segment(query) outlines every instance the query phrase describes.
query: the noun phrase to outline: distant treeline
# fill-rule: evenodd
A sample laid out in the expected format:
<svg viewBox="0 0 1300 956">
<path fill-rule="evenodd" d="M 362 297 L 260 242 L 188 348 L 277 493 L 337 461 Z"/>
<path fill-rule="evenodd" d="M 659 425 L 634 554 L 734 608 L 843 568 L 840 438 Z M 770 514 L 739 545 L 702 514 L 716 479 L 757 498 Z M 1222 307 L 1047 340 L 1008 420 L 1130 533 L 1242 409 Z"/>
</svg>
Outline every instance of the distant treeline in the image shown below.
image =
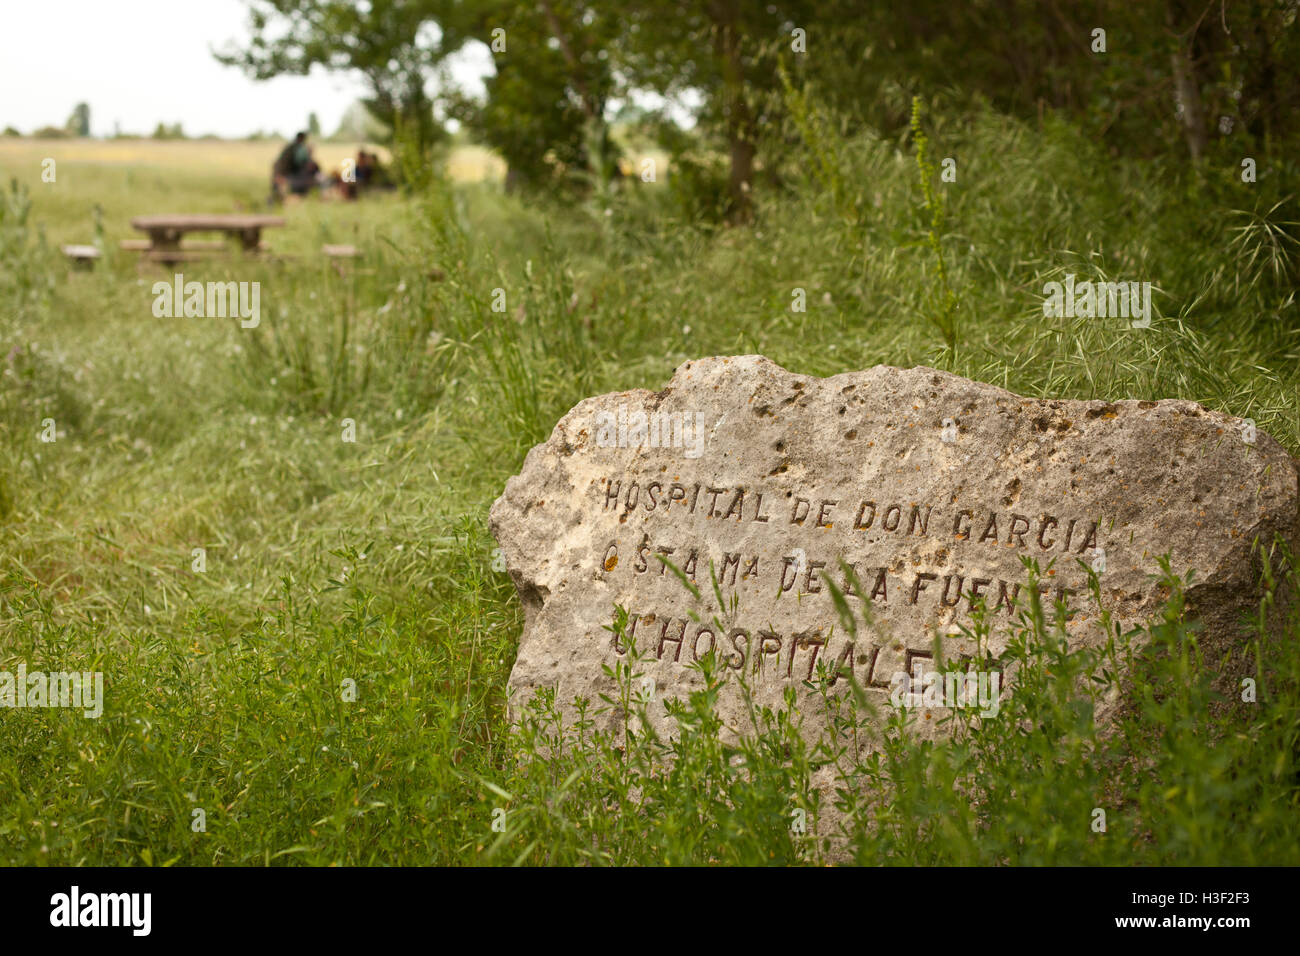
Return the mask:
<svg viewBox="0 0 1300 956">
<path fill-rule="evenodd" d="M 316 114 L 311 112 L 307 118 L 307 128 L 313 136 L 328 141 L 368 141 L 384 137 L 387 133 L 368 112 L 363 103 L 358 102 L 351 105 L 345 112 L 337 130 L 332 136 L 322 136 Z M 105 138 L 113 140 L 206 140 L 241 139 L 245 141 L 282 141 L 290 139 L 298 130 L 287 133 L 257 130 L 242 137 L 223 137 L 213 133 L 187 136 L 180 122 L 172 123 L 159 122 L 150 134 L 123 131 L 119 128 Z M 79 103 L 64 126 L 43 126 L 32 131 L 30 137 L 37 139 L 62 139 L 90 137 L 90 109 L 87 103 Z M 19 137 L 24 133 L 12 126 L 5 126 L 0 136 Z"/>
</svg>

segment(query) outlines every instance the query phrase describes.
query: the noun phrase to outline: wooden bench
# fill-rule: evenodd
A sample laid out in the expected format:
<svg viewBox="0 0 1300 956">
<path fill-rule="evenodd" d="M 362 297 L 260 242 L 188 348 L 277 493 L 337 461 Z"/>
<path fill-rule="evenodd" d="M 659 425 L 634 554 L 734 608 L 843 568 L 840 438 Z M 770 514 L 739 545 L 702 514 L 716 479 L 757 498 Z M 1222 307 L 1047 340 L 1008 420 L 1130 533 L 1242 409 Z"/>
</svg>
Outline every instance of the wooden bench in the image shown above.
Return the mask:
<svg viewBox="0 0 1300 956">
<path fill-rule="evenodd" d="M 206 251 L 219 252 L 227 250 L 228 246 L 227 242 L 223 240 L 206 240 L 182 239 L 180 246 L 181 250 L 194 251 Z M 124 251 L 133 252 L 148 252 L 152 250 L 152 245 L 149 239 L 124 239 L 119 244 L 119 248 Z"/>
<path fill-rule="evenodd" d="M 262 250 L 261 229 L 284 226 L 284 217 L 261 215 L 196 214 L 137 216 L 132 221 L 133 228 L 146 233 L 149 237 L 144 259 L 148 261 L 166 263 L 193 261 L 207 251 L 217 251 L 209 246 L 203 248 L 192 241 L 182 249 L 182 239 L 190 232 L 224 232 L 227 238 L 234 238 L 246 254 L 256 254 Z"/>
<path fill-rule="evenodd" d="M 70 261 L 75 268 L 86 270 L 93 268 L 94 262 L 102 257 L 102 251 L 93 245 L 66 244 L 61 246 L 61 251 Z"/>
</svg>

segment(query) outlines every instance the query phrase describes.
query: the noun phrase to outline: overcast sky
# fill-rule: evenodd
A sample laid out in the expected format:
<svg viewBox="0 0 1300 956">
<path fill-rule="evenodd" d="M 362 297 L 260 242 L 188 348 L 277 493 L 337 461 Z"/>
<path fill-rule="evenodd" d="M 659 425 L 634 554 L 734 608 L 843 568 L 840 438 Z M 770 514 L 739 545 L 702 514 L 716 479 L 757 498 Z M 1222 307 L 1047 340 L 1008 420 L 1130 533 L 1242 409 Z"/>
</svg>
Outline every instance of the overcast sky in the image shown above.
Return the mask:
<svg viewBox="0 0 1300 956">
<path fill-rule="evenodd" d="M 307 77 L 281 77 L 256 83 L 239 70 L 218 64 L 210 51 L 249 40 L 246 4 L 238 0 L 0 0 L 0 128 L 12 125 L 25 134 L 45 125 L 63 126 L 74 106 L 83 100 L 90 105 L 93 135 L 112 135 L 117 124 L 123 132 L 150 133 L 159 122 L 181 123 L 187 135 L 215 134 L 238 138 L 259 129 L 289 134 L 306 126 L 308 112 L 317 112 L 323 132 L 333 133 L 345 108 L 367 92 L 359 75 L 318 71 Z M 491 70 L 488 48 L 477 44 L 451 64 L 457 84 L 480 93 L 479 78 Z"/>
</svg>

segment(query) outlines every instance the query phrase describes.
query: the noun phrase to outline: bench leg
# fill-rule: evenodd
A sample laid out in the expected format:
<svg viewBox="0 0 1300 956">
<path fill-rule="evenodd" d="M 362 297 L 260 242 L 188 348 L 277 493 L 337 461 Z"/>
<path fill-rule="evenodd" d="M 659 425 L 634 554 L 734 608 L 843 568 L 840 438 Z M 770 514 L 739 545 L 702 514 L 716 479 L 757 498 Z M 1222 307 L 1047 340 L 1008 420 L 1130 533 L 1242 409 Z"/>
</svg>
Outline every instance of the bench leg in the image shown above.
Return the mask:
<svg viewBox="0 0 1300 956">
<path fill-rule="evenodd" d="M 167 229 L 150 230 L 150 240 L 151 246 L 149 252 L 154 254 L 180 250 L 181 235 L 178 231 Z M 153 256 L 155 262 L 169 266 L 180 260 L 169 260 L 164 257 Z"/>
</svg>

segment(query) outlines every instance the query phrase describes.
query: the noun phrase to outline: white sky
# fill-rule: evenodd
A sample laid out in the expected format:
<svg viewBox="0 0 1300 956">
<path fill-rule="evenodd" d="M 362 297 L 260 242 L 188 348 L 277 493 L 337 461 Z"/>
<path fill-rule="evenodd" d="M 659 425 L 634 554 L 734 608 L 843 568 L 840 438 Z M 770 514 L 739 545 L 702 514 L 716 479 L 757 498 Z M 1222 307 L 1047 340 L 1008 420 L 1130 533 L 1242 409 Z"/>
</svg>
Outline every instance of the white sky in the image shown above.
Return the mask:
<svg viewBox="0 0 1300 956">
<path fill-rule="evenodd" d="M 306 77 L 280 77 L 257 83 L 238 69 L 219 65 L 210 51 L 224 48 L 233 40 L 244 46 L 249 38 L 246 4 L 238 0 L 0 0 L 0 129 L 12 125 L 27 134 L 44 125 L 63 126 L 74 106 L 83 100 L 90 105 L 93 135 L 112 135 L 116 122 L 123 132 L 150 134 L 159 122 L 182 123 L 186 135 L 243 136 L 259 129 L 289 134 L 306 127 L 308 114 L 316 111 L 324 133 L 333 133 L 346 107 L 366 94 L 366 85 L 358 74 L 316 72 Z M 477 44 L 451 63 L 454 81 L 471 92 L 481 93 L 479 78 L 491 71 L 488 48 Z"/>
</svg>

